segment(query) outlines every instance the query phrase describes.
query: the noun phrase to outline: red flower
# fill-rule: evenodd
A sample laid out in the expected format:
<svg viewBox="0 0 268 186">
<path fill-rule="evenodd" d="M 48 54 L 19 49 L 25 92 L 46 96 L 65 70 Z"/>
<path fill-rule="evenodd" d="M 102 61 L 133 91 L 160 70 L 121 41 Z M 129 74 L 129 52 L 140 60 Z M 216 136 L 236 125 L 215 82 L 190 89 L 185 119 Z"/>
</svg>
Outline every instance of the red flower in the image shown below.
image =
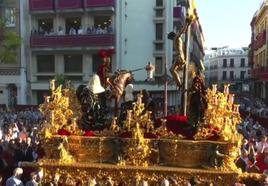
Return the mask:
<svg viewBox="0 0 268 186">
<path fill-rule="evenodd" d="M 169 115 L 171 116 L 167 116 L 167 121 L 173 121 L 181 123 L 188 123 L 188 117 L 183 115 Z"/>
<path fill-rule="evenodd" d="M 85 131 L 84 135 L 83 136 L 91 137 L 96 135 L 94 133 L 93 131 Z"/>
<path fill-rule="evenodd" d="M 59 129 L 58 131 L 58 135 L 69 136 L 71 135 L 71 133 L 65 129 L 61 128 L 63 129 Z"/>
</svg>

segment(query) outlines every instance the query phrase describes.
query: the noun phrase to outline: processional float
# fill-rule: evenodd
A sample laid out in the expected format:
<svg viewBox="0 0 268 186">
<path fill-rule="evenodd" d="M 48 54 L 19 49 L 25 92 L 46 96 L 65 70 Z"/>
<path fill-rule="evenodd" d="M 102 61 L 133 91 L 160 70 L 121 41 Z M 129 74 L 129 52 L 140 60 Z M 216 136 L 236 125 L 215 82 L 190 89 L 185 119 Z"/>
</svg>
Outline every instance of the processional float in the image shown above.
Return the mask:
<svg viewBox="0 0 268 186">
<path fill-rule="evenodd" d="M 195 132 L 190 139 L 169 129 L 168 118 L 164 118 L 156 125 L 151 116 L 152 112 L 146 110 L 142 98 L 143 94 L 138 94 L 137 99 L 131 108 L 127 110 L 125 120 L 120 122 L 116 116 L 110 120 L 98 120 L 96 113 L 101 112 L 97 94 L 103 91 L 102 88 L 89 85 L 76 90 L 70 87 L 64 88 L 60 85 L 56 86 L 54 81 L 50 82 L 51 95 L 45 99 L 45 103 L 39 106 L 47 121 L 43 123 L 42 138 L 42 143 L 46 156 L 34 163 L 23 162 L 22 165 L 26 167 L 32 166 L 41 169 L 44 176 L 43 183 L 51 182 L 58 177 L 62 185 L 100 185 L 183 185 L 187 182 L 194 182 L 204 185 L 210 183 L 217 185 L 232 185 L 237 181 L 249 180 L 254 181 L 262 179 L 262 175 L 254 174 L 246 174 L 236 167 L 235 160 L 239 155 L 242 136 L 237 132 L 236 127 L 241 121 L 238 105 L 234 103 L 234 95 L 229 93 L 229 85 L 225 86 L 224 92 L 220 92 L 215 84 L 212 89 L 203 90 L 202 80 L 196 78 L 192 88 L 197 91 L 198 102 L 201 98 L 206 100 L 206 108 L 197 111 L 198 119 L 194 120 Z M 170 70 L 178 86 L 182 84 L 176 71 L 184 70 L 183 88 L 184 100 L 183 115 L 187 115 L 187 76 L 189 57 L 188 47 L 191 23 L 195 20 L 196 7 L 186 0 L 187 13 L 186 24 L 180 33 L 173 34 L 176 51 L 176 61 Z M 181 35 L 186 31 L 186 44 L 182 41 Z M 125 87 L 119 87 L 118 91 L 122 91 Z M 100 82 L 98 79 L 90 82 Z M 178 122 L 176 126 L 182 124 Z"/>
</svg>

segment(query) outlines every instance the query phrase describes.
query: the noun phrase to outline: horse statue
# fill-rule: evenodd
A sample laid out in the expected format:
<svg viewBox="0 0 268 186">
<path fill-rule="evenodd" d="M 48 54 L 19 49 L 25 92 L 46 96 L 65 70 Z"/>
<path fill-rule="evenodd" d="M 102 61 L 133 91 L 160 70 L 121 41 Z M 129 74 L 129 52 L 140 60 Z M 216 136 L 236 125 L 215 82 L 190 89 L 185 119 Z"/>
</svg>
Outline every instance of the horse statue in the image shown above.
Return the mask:
<svg viewBox="0 0 268 186">
<path fill-rule="evenodd" d="M 110 86 L 111 92 L 111 98 L 114 98 L 115 102 L 115 115 L 118 115 L 118 105 L 123 94 L 126 86 L 128 84 L 134 79 L 133 76 L 132 71 L 126 70 L 117 70 L 115 73 L 114 77 L 112 78 L 112 82 L 109 78 L 107 81 L 108 85 Z"/>
</svg>

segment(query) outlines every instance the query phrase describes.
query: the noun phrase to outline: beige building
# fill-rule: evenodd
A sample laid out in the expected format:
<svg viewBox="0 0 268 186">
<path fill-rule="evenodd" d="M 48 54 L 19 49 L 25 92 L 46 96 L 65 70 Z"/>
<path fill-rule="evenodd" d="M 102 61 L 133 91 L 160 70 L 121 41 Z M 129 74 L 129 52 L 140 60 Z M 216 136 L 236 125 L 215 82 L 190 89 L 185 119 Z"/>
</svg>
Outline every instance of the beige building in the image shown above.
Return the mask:
<svg viewBox="0 0 268 186">
<path fill-rule="evenodd" d="M 248 61 L 248 48 L 232 48 L 224 47 L 208 51 L 207 51 L 205 63 L 206 69 L 206 82 L 208 87 L 212 87 L 212 84 L 217 84 L 219 88 L 223 88 L 225 84 L 231 84 L 231 91 L 238 93 L 242 92 L 247 93 L 249 92 L 249 87 L 250 67 Z"/>
<path fill-rule="evenodd" d="M 252 33 L 252 39 L 250 47 L 251 49 L 249 53 L 249 58 L 252 69 L 252 91 L 255 96 L 259 98 L 261 98 L 267 101 L 268 101 L 268 73 L 267 42 L 267 32 L 268 10 L 268 3 L 266 0 L 257 11 L 254 16 L 251 23 Z"/>
</svg>

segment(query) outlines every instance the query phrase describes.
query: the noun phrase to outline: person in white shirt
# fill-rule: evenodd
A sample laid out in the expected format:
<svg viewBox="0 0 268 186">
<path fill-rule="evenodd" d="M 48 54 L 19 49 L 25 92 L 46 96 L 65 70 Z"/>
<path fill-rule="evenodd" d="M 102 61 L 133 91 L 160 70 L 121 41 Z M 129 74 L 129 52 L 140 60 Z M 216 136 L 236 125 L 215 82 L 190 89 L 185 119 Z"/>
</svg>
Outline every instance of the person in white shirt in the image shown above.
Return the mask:
<svg viewBox="0 0 268 186">
<path fill-rule="evenodd" d="M 266 136 L 262 136 L 261 140 L 259 143 L 258 141 L 256 145 L 257 151 L 258 155 L 259 153 L 263 153 L 265 148 L 268 147 L 267 138 Z"/>
<path fill-rule="evenodd" d="M 69 35 L 76 35 L 76 31 L 72 26 L 69 31 Z"/>
<path fill-rule="evenodd" d="M 78 30 L 78 35 L 83 35 L 84 33 L 83 29 L 80 27 Z"/>
<path fill-rule="evenodd" d="M 59 26 L 58 33 L 58 35 L 64 35 L 64 34 L 63 30 L 61 26 Z"/>
</svg>

